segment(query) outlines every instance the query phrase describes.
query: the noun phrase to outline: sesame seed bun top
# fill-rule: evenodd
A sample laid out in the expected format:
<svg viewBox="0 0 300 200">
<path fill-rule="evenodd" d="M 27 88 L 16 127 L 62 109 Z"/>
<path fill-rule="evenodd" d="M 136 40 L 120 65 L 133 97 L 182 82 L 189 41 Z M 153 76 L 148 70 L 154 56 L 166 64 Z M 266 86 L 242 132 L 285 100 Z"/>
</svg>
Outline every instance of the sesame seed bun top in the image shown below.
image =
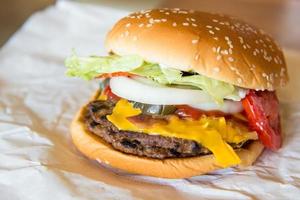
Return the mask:
<svg viewBox="0 0 300 200">
<path fill-rule="evenodd" d="M 189 10 L 175 9 L 155 9 L 133 13 L 119 21 L 108 34 L 106 40 L 106 46 L 108 51 L 121 55 L 138 55 L 142 57 L 147 61 L 158 63 L 165 67 L 177 68 L 183 71 L 194 71 L 211 78 L 224 81 L 241 87 L 259 90 L 274 90 L 279 87 L 285 85 L 288 80 L 286 65 L 282 51 L 272 38 L 261 30 L 240 20 L 228 16 Z"/>
</svg>

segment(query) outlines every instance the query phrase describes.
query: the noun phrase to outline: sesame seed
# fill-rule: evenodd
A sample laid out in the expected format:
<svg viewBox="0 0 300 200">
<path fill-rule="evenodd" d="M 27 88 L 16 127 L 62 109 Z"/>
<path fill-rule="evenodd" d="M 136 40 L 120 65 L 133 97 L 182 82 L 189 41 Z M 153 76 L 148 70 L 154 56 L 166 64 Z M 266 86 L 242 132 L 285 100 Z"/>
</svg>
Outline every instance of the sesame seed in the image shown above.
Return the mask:
<svg viewBox="0 0 300 200">
<path fill-rule="evenodd" d="M 166 19 L 161 19 L 162 22 L 166 22 L 168 20 Z"/>
<path fill-rule="evenodd" d="M 216 47 L 212 47 L 213 52 L 216 52 Z"/>
<path fill-rule="evenodd" d="M 193 22 L 197 21 L 193 18 L 191 18 L 189 19 Z"/>
<path fill-rule="evenodd" d="M 150 24 L 153 24 L 154 23 L 154 19 L 152 18 L 150 18 L 149 21 Z"/>
<path fill-rule="evenodd" d="M 219 21 L 216 19 L 211 20 L 216 23 Z"/>
<path fill-rule="evenodd" d="M 241 36 L 237 37 L 239 38 L 241 44 L 245 43 L 244 42 L 242 37 Z"/>
<path fill-rule="evenodd" d="M 285 70 L 286 69 L 282 68 L 281 67 L 280 76 L 283 77 L 285 73 L 284 74 Z"/>
<path fill-rule="evenodd" d="M 167 15 L 171 14 L 169 12 L 165 12 L 166 16 Z"/>
<path fill-rule="evenodd" d="M 124 26 L 126 27 L 130 27 L 131 25 L 131 23 L 128 23 Z"/>
<path fill-rule="evenodd" d="M 228 61 L 231 62 L 235 61 L 234 60 L 234 58 L 232 57 L 228 57 Z"/>
<path fill-rule="evenodd" d="M 266 73 L 262 73 L 263 78 L 264 77 L 267 77 L 267 74 Z"/>
<path fill-rule="evenodd" d="M 153 25 L 151 24 L 147 24 L 146 27 L 151 27 Z"/>
<path fill-rule="evenodd" d="M 142 23 L 137 26 L 139 27 L 143 27 L 145 25 Z"/>
<path fill-rule="evenodd" d="M 184 26 L 189 26 L 189 23 L 185 22 L 181 24 Z"/>
<path fill-rule="evenodd" d="M 212 28 L 212 26 L 208 25 L 205 26 L 208 28 Z"/>
<path fill-rule="evenodd" d="M 199 52 L 195 57 L 195 60 L 198 60 L 200 56 Z"/>
<path fill-rule="evenodd" d="M 159 23 L 162 21 L 158 19 L 156 19 L 152 21 L 155 21 L 153 22 Z"/>
<path fill-rule="evenodd" d="M 186 11 L 180 11 L 177 13 L 184 14 L 188 14 L 188 12 Z"/>
<path fill-rule="evenodd" d="M 229 37 L 227 36 L 223 37 L 225 38 L 225 40 L 229 41 Z"/>
<path fill-rule="evenodd" d="M 192 44 L 194 44 L 198 43 L 198 40 L 196 39 L 194 40 L 192 40 Z"/>
<path fill-rule="evenodd" d="M 242 83 L 242 79 L 241 78 L 237 78 L 238 83 Z"/>
<path fill-rule="evenodd" d="M 192 22 L 192 26 L 197 27 L 197 24 L 193 23 Z"/>
<path fill-rule="evenodd" d="M 215 34 L 214 31 L 210 30 L 209 33 L 211 34 Z"/>
<path fill-rule="evenodd" d="M 214 27 L 216 28 L 214 29 L 219 31 L 221 29 L 218 27 Z"/>
<path fill-rule="evenodd" d="M 218 41 L 219 40 L 218 37 L 213 37 L 213 39 Z"/>
<path fill-rule="evenodd" d="M 216 60 L 220 60 L 222 56 L 221 55 L 217 55 Z"/>
<path fill-rule="evenodd" d="M 221 54 L 228 55 L 228 50 L 223 50 L 222 49 Z"/>
<path fill-rule="evenodd" d="M 174 26 L 177 26 L 177 24 L 178 23 L 174 22 L 173 21 L 172 26 L 176 27 Z"/>
</svg>

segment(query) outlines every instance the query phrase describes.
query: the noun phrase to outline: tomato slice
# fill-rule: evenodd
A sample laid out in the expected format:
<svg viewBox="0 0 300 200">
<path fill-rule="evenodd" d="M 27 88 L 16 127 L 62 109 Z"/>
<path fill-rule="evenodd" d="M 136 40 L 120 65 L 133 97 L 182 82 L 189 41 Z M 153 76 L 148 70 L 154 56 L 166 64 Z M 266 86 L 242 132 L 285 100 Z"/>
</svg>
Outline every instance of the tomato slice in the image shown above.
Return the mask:
<svg viewBox="0 0 300 200">
<path fill-rule="evenodd" d="M 264 146 L 272 150 L 276 150 L 280 148 L 282 142 L 281 133 L 281 129 L 279 111 L 279 103 L 275 92 L 267 91 L 257 91 L 251 90 L 247 95 L 242 101 L 243 106 L 251 129 L 257 132 L 260 140 Z"/>
<path fill-rule="evenodd" d="M 115 72 L 111 73 L 105 73 L 98 76 L 96 77 L 99 78 L 109 78 L 119 76 L 132 76 L 133 74 L 126 72 Z"/>
<path fill-rule="evenodd" d="M 121 99 L 120 97 L 114 94 L 111 90 L 110 86 L 106 86 L 103 92 L 104 94 L 105 95 L 106 95 L 109 100 L 113 101 L 117 101 Z"/>
<path fill-rule="evenodd" d="M 175 115 L 176 114 L 181 117 L 189 117 L 196 120 L 200 118 L 203 115 L 209 116 L 220 117 L 226 116 L 226 114 L 220 111 L 206 111 L 199 109 L 197 109 L 187 105 L 178 105 L 176 106 L 177 110 L 175 111 Z"/>
</svg>

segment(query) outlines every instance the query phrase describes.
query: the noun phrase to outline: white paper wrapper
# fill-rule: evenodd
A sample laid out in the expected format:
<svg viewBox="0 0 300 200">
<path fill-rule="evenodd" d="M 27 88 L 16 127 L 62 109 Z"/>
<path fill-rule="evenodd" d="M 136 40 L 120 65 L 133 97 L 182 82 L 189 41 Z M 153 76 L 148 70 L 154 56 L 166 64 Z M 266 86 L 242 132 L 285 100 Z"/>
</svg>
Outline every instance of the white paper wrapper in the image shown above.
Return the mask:
<svg viewBox="0 0 300 200">
<path fill-rule="evenodd" d="M 104 166 L 91 162 L 79 154 L 71 143 L 68 128 L 72 118 L 79 107 L 86 102 L 97 87 L 97 82 L 87 82 L 77 79 L 65 77 L 64 58 L 70 54 L 72 48 L 76 48 L 78 55 L 105 54 L 103 43 L 106 33 L 116 21 L 128 13 L 124 11 L 78 4 L 70 2 L 60 1 L 54 6 L 33 15 L 0 51 L 0 196 L 1 200 L 82 199 L 193 199 L 295 199 L 300 198 L 300 82 L 298 76 L 300 72 L 300 53 L 285 51 L 291 80 L 288 87 L 278 92 L 281 101 L 283 129 L 285 136 L 283 147 L 276 154 L 266 150 L 254 166 L 244 170 L 230 169 L 222 170 L 208 175 L 178 180 L 161 179 L 132 175 L 108 169 Z"/>
</svg>

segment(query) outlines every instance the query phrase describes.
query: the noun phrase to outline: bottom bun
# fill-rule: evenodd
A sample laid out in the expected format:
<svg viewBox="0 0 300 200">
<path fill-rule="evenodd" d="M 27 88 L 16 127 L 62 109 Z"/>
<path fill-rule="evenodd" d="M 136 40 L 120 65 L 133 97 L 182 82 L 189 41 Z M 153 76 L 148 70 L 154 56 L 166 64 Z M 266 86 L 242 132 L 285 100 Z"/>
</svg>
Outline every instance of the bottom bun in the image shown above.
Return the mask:
<svg viewBox="0 0 300 200">
<path fill-rule="evenodd" d="M 185 178 L 203 174 L 223 168 L 217 164 L 213 155 L 209 155 L 185 158 L 171 158 L 162 160 L 136 156 L 120 152 L 114 149 L 111 145 L 107 143 L 98 136 L 88 131 L 85 125 L 84 120 L 85 107 L 82 107 L 78 112 L 71 124 L 70 128 L 73 142 L 80 152 L 87 156 L 89 158 L 100 162 L 104 162 L 115 168 L 121 169 L 132 173 L 163 178 Z M 264 148 L 262 144 L 258 141 L 253 141 L 246 147 L 235 151 L 241 159 L 241 164 L 237 167 L 245 167 L 253 164 Z M 97 94 L 91 99 L 93 100 L 97 98 L 98 94 Z"/>
</svg>

